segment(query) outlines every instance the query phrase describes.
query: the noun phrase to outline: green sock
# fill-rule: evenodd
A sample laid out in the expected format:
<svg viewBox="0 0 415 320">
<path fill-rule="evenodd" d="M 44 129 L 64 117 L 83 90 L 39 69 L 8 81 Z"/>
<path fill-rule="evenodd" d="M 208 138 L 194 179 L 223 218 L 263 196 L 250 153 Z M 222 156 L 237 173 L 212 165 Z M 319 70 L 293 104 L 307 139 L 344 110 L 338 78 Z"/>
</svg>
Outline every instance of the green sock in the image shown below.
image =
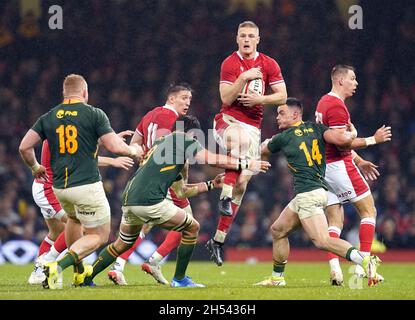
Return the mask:
<svg viewBox="0 0 415 320">
<path fill-rule="evenodd" d="M 102 271 L 114 262 L 119 255 L 119 254 L 115 249 L 113 244 L 110 244 L 101 251 L 97 259 L 93 264 L 93 272 L 91 276 L 87 278 L 90 281 L 99 273 Z"/>
<path fill-rule="evenodd" d="M 197 241 L 197 237 L 193 238 L 188 238 L 186 239 L 182 238 L 182 242 L 178 248 L 177 255 L 176 268 L 174 276 L 174 278 L 178 280 L 182 280 L 185 276 L 187 267 L 191 258 L 193 251 Z"/>
<path fill-rule="evenodd" d="M 77 264 L 79 263 L 79 259 L 77 254 L 74 252 L 70 250 L 68 250 L 68 251 L 57 263 L 59 267 L 63 270 L 72 265 Z"/>
<path fill-rule="evenodd" d="M 84 272 L 84 266 L 82 262 L 83 261 L 78 262 L 80 263 L 74 264 L 74 273 L 78 273 L 80 274 Z"/>
<path fill-rule="evenodd" d="M 285 261 L 281 263 L 274 260 L 273 263 L 273 271 L 272 275 L 282 277 L 285 269 L 285 264 L 286 266 L 287 261 Z"/>
</svg>

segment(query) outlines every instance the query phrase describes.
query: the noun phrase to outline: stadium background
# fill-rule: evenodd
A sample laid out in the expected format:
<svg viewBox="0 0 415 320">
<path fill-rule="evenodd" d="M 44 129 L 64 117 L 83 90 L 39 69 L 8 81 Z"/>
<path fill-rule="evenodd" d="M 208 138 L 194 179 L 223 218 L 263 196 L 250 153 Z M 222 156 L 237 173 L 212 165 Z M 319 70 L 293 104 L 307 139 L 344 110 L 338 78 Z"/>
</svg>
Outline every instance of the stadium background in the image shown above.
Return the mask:
<svg viewBox="0 0 415 320">
<path fill-rule="evenodd" d="M 376 182 L 370 183 L 378 211 L 377 239 L 389 248 L 415 248 L 415 112 L 413 107 L 415 100 L 414 66 L 415 50 L 415 10 L 412 1 L 359 1 L 245 0 L 179 1 L 151 0 L 143 1 L 113 0 L 69 1 L 11 0 L 0 3 L 0 245 L 13 240 L 27 240 L 39 244 L 47 232 L 43 219 L 31 196 L 32 175 L 19 158 L 18 145 L 25 132 L 39 116 L 61 101 L 61 82 L 68 73 L 84 74 L 89 84 L 90 103 L 106 111 L 115 130 L 134 129 L 142 116 L 153 107 L 165 104 L 165 88 L 172 82 L 187 81 L 195 90 L 190 113 L 198 116 L 205 131 L 212 127 L 213 116 L 220 109 L 219 86 L 220 61 L 236 49 L 235 36 L 237 25 L 243 20 L 253 20 L 259 25 L 261 38 L 259 50 L 275 58 L 281 65 L 289 96 L 299 97 L 305 105 L 305 119 L 312 119 L 317 100 L 330 90 L 329 70 L 335 63 L 347 63 L 356 66 L 359 85 L 356 95 L 347 104 L 360 136 L 370 135 L 384 123 L 393 127 L 393 142 L 358 152 L 378 165 L 381 176 Z M 227 247 L 272 247 L 268 228 L 293 195 L 291 178 L 280 155 L 272 158 L 273 170 L 252 180 L 230 234 Z M 208 258 L 202 244 L 214 234 L 218 217 L 217 208 L 218 191 L 192 199 L 193 212 L 201 225 L 200 240 L 194 258 Z M 115 237 L 120 218 L 120 195 L 132 171 L 126 172 L 105 167 L 101 171 L 112 210 L 113 231 L 110 239 Z M 353 208 L 346 205 L 346 218 L 343 236 L 357 244 L 358 220 Z M 48 8 L 55 3 L 63 7 L 63 30 L 49 30 L 48 25 Z M 357 3 L 363 7 L 363 30 L 351 30 L 348 26 L 348 7 Z M 212 177 L 219 171 L 206 167 L 192 166 L 189 181 L 202 181 Z M 266 108 L 262 136 L 269 137 L 276 132 L 274 120 L 275 108 Z M 292 247 L 312 247 L 311 243 L 301 231 L 291 237 Z M 157 244 L 162 241 L 164 232 L 154 229 L 148 238 Z"/>
</svg>

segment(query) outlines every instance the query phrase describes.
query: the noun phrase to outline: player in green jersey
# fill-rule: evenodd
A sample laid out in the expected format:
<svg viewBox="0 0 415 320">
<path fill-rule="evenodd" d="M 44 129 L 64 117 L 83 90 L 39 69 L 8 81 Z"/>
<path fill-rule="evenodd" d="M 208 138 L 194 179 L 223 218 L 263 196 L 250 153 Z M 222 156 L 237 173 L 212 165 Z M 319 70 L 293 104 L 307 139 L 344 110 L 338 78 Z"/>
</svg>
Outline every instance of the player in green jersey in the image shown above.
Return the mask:
<svg viewBox="0 0 415 320">
<path fill-rule="evenodd" d="M 300 101 L 294 98 L 288 98 L 286 104 L 278 107 L 277 121 L 279 128 L 284 131 L 263 142 L 261 148 L 262 156 L 282 151 L 287 158 L 288 166 L 294 178 L 294 188 L 296 196 L 285 208 L 271 227 L 273 239 L 273 271 L 271 277 L 255 284 L 266 286 L 285 286 L 284 270 L 289 254 L 289 246 L 288 235 L 301 226 L 317 248 L 332 252 L 364 267 L 369 275 L 369 285 L 376 284 L 376 269 L 380 261 L 376 256 L 365 256 L 348 242 L 338 238 L 331 238 L 328 233 L 328 226 L 324 211 L 327 204 L 327 184 L 324 179 L 325 171 L 325 142 L 334 144 L 340 148 L 359 148 L 366 145 L 364 138 L 355 138 L 351 132 L 341 132 L 329 129 L 323 125 L 309 122 L 302 122 L 303 109 Z M 388 135 L 385 130 L 384 135 L 386 140 Z"/>
<path fill-rule="evenodd" d="M 57 289 L 62 275 L 62 270 L 71 265 L 75 265 L 74 283 L 78 282 L 93 271 L 83 267 L 81 260 L 107 242 L 110 231 L 110 207 L 104 191 L 97 163 L 98 140 L 111 152 L 140 160 L 142 149 L 128 145 L 118 136 L 114 132 L 106 115 L 102 110 L 87 104 L 88 98 L 88 88 L 85 80 L 82 76 L 73 74 L 66 77 L 63 84 L 63 91 L 64 101 L 40 117 L 31 129 L 27 132 L 20 145 L 19 150 L 24 161 L 32 170 L 33 175 L 37 178 L 48 179 L 44 167 L 37 162 L 33 148 L 44 139 L 48 139 L 51 156 L 51 163 L 53 174 L 53 191 L 67 214 L 68 220 L 65 226 L 65 237 L 69 252 L 59 261 L 50 263 L 45 266 L 45 272 L 46 278 L 43 284 L 45 288 Z"/>
<path fill-rule="evenodd" d="M 171 283 L 171 287 L 204 287 L 194 282 L 186 275 L 186 270 L 197 241 L 199 229 L 199 224 L 194 217 L 172 203 L 166 200 L 167 191 L 171 186 L 178 197 L 191 197 L 205 190 L 210 187 L 204 182 L 190 186 L 185 184 L 180 174 L 187 160 L 210 165 L 226 169 L 241 170 L 245 169 L 264 172 L 268 170 L 270 165 L 267 161 L 253 160 L 243 160 L 229 157 L 225 155 L 213 154 L 202 147 L 197 140 L 193 138 L 194 130 L 200 128 L 199 122 L 194 116 L 181 116 L 176 120 L 172 133 L 155 141 L 152 148 L 148 151 L 140 166 L 128 183 L 122 195 L 122 208 L 123 214 L 118 239 L 103 250 L 93 265 L 93 274 L 85 279 L 85 284 L 89 285 L 94 277 L 112 263 L 121 254 L 130 248 L 136 240 L 144 223 L 156 225 L 168 230 L 174 230 L 182 233 L 181 243 L 178 248 L 175 274 Z"/>
</svg>

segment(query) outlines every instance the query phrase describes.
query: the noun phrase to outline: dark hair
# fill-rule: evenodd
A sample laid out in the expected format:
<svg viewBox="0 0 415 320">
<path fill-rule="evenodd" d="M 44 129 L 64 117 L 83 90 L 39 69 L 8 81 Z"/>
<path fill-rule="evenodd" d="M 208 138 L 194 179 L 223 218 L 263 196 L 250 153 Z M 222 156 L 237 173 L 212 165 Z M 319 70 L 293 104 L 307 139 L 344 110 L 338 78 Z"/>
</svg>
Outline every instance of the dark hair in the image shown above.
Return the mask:
<svg viewBox="0 0 415 320">
<path fill-rule="evenodd" d="M 170 84 L 170 85 L 167 90 L 166 95 L 166 97 L 168 97 L 173 94 L 175 94 L 183 90 L 193 92 L 193 90 L 189 84 L 184 82 L 176 84 Z"/>
<path fill-rule="evenodd" d="M 338 64 L 333 67 L 331 73 L 331 77 L 332 79 L 339 74 L 344 74 L 348 72 L 348 70 L 355 71 L 355 69 L 353 66 L 342 64 Z"/>
<path fill-rule="evenodd" d="M 182 115 L 176 120 L 173 126 L 173 131 L 175 131 L 182 128 L 185 133 L 193 129 L 201 129 L 201 126 L 199 121 L 195 116 L 189 115 Z"/>
<path fill-rule="evenodd" d="M 301 101 L 299 99 L 292 97 L 288 97 L 286 101 L 286 105 L 289 107 L 296 107 L 301 110 L 301 114 L 303 114 L 303 107 Z"/>
</svg>

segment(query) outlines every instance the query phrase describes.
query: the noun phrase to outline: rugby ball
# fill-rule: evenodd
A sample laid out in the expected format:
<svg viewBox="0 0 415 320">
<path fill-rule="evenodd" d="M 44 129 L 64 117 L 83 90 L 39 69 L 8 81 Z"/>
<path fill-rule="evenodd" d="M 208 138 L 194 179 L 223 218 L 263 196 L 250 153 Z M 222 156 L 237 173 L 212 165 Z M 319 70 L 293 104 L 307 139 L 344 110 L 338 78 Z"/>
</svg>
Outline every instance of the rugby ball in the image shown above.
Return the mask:
<svg viewBox="0 0 415 320">
<path fill-rule="evenodd" d="M 241 93 L 243 94 L 247 94 L 256 93 L 260 95 L 263 95 L 264 93 L 264 84 L 262 79 L 261 78 L 257 78 L 257 79 L 250 80 L 246 83 L 242 89 Z"/>
</svg>

